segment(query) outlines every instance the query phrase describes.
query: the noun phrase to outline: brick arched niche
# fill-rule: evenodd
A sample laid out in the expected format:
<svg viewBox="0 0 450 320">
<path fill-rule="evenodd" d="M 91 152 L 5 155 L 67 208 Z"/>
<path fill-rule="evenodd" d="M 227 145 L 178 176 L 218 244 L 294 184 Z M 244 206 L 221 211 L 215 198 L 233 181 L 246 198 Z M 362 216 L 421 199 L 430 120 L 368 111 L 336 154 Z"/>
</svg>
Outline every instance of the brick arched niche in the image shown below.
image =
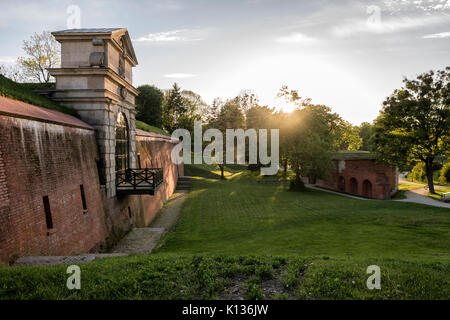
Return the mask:
<svg viewBox="0 0 450 320">
<path fill-rule="evenodd" d="M 341 191 L 345 191 L 345 178 L 343 176 L 339 176 L 338 179 L 338 190 Z"/>
<path fill-rule="evenodd" d="M 353 194 L 358 194 L 358 183 L 356 179 L 357 178 L 352 177 L 349 181 L 349 192 Z"/>
<path fill-rule="evenodd" d="M 368 180 L 367 179 L 363 181 L 362 188 L 362 195 L 368 197 L 372 197 L 372 183 Z"/>
</svg>

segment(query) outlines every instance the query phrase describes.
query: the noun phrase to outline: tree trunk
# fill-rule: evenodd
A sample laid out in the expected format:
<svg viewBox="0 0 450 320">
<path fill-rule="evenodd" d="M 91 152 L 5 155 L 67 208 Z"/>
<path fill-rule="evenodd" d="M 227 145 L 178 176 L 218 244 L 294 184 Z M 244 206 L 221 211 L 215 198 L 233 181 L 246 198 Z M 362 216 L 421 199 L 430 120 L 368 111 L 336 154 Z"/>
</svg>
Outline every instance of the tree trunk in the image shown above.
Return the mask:
<svg viewBox="0 0 450 320">
<path fill-rule="evenodd" d="M 221 172 L 221 179 L 224 179 L 224 165 L 222 164 L 219 165 Z"/>
<path fill-rule="evenodd" d="M 430 157 L 427 157 L 425 162 L 426 166 L 426 173 L 429 190 L 430 193 L 435 194 L 433 179 L 433 173 L 432 164 L 434 159 Z"/>
</svg>

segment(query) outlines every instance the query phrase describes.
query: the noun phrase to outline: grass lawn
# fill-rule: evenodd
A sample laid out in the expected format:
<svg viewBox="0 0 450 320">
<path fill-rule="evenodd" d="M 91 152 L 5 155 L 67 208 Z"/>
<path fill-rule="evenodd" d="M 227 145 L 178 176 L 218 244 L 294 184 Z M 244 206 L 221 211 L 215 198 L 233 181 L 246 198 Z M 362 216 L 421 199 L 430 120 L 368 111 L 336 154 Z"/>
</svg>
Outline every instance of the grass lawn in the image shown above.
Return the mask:
<svg viewBox="0 0 450 320">
<path fill-rule="evenodd" d="M 0 299 L 241 299 L 450 299 L 450 213 L 448 209 L 400 202 L 372 200 L 358 200 L 314 190 L 299 193 L 287 191 L 284 176 L 262 177 L 255 173 L 241 172 L 237 166 L 226 171 L 226 180 L 219 179 L 220 171 L 213 166 L 203 165 L 186 165 L 186 173 L 195 174 L 193 188 L 186 201 L 177 224 L 160 242 L 160 247 L 153 254 L 101 259 L 81 266 L 82 290 L 68 291 L 65 286 L 67 275 L 65 266 L 40 267 L 0 267 Z M 378 265 L 381 270 L 381 290 L 367 290 L 366 283 L 368 276 L 366 270 L 369 265 Z"/>
<path fill-rule="evenodd" d="M 286 191 L 287 186 L 276 181 L 279 177 L 264 178 L 247 172 L 230 173 L 226 181 L 195 176 L 192 190 L 184 206 L 182 214 L 174 232 L 169 233 L 164 240 L 164 244 L 157 252 L 161 254 L 196 254 L 203 253 L 236 255 L 247 254 L 290 254 L 306 256 L 325 255 L 342 258 L 349 257 L 376 257 L 428 261 L 450 261 L 450 215 L 448 209 L 415 204 L 376 200 L 358 200 L 314 190 L 300 193 Z"/>
</svg>

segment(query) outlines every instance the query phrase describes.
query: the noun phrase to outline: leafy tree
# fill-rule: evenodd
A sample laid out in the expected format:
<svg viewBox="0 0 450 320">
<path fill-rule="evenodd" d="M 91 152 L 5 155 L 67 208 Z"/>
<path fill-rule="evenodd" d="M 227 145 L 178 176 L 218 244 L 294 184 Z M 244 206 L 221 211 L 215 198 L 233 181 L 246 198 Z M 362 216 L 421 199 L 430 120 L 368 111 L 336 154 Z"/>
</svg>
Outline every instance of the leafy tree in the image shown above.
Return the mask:
<svg viewBox="0 0 450 320">
<path fill-rule="evenodd" d="M 138 87 L 139 94 L 136 98 L 136 106 L 137 112 L 136 119 L 159 128 L 162 127 L 162 118 L 163 110 L 164 94 L 161 90 L 154 86 L 150 85 L 143 85 Z"/>
<path fill-rule="evenodd" d="M 179 116 L 183 114 L 187 110 L 181 93 L 180 87 L 175 82 L 172 89 L 166 91 L 166 101 L 164 110 L 164 114 L 163 118 L 164 128 L 170 132 L 173 132 L 177 128 L 176 124 Z"/>
<path fill-rule="evenodd" d="M 450 183 L 450 162 L 448 162 L 441 168 L 439 178 L 439 183 L 442 185 L 446 185 L 444 184 Z"/>
<path fill-rule="evenodd" d="M 360 150 L 369 151 L 372 149 L 371 146 L 371 141 L 370 143 L 373 133 L 373 125 L 367 122 L 363 122 L 359 127 L 359 136 L 360 136 L 362 140 L 362 144 L 361 145 Z"/>
<path fill-rule="evenodd" d="M 375 121 L 374 148 L 379 158 L 394 165 L 404 166 L 413 162 L 422 161 L 425 165 L 427 179 L 430 193 L 435 193 L 434 189 L 432 164 L 436 155 L 449 155 L 450 131 L 450 66 L 444 70 L 432 71 L 421 74 L 415 80 L 404 79 L 404 87 L 396 91 L 383 102 L 383 107 L 378 117 Z"/>
<path fill-rule="evenodd" d="M 290 166 L 295 173 L 295 179 L 291 184 L 291 189 L 297 190 L 302 188 L 303 184 L 301 177 L 306 176 L 313 180 L 325 178 L 332 163 L 332 156 L 336 150 L 335 135 L 336 119 L 336 115 L 331 113 L 331 108 L 321 105 L 314 105 L 310 104 L 304 108 L 293 111 L 290 117 L 292 119 L 284 127 L 288 134 L 286 134 L 288 143 L 286 152 L 288 161 Z"/>
<path fill-rule="evenodd" d="M 50 82 L 51 77 L 47 69 L 51 68 L 58 67 L 60 63 L 60 46 L 49 31 L 43 31 L 41 34 L 35 33 L 31 36 L 29 40 L 23 40 L 23 49 L 28 56 L 18 58 L 18 63 L 21 67 L 25 76 L 39 82 Z"/>
<path fill-rule="evenodd" d="M 339 118 L 340 119 L 336 119 L 338 122 L 336 142 L 338 150 L 359 150 L 362 144 L 362 139 L 359 134 L 359 130 L 358 127 L 354 126 L 350 123 L 346 121 Z"/>
<path fill-rule="evenodd" d="M 27 80 L 26 76 L 23 74 L 22 70 L 18 64 L 8 65 L 3 64 L 1 65 L 0 66 L 0 75 L 2 75 L 14 81 L 15 82 L 23 82 Z"/>
</svg>

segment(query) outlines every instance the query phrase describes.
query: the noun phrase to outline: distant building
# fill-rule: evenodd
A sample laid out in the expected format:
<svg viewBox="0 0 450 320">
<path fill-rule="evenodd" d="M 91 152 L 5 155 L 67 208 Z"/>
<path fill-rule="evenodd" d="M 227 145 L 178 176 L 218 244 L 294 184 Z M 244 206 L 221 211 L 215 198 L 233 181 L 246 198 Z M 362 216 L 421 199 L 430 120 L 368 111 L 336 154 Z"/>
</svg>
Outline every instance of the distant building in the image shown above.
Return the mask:
<svg viewBox="0 0 450 320">
<path fill-rule="evenodd" d="M 333 156 L 333 167 L 329 173 L 329 178 L 325 180 L 317 180 L 315 185 L 325 188 L 356 195 L 377 199 L 390 199 L 392 195 L 398 191 L 398 170 L 385 164 L 377 162 L 373 154 L 363 151 L 342 151 Z"/>
</svg>

